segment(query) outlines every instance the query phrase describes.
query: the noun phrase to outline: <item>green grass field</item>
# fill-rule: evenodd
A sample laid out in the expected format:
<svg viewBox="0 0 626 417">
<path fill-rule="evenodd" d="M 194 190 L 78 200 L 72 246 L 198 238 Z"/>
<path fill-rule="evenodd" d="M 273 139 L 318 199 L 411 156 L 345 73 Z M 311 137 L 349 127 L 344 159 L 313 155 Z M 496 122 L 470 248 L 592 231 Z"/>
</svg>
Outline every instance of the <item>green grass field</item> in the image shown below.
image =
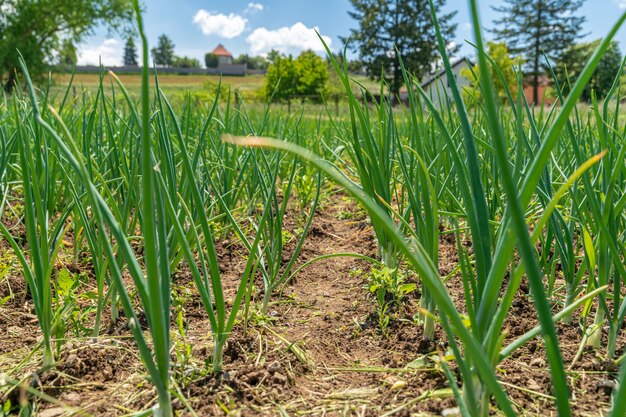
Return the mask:
<svg viewBox="0 0 626 417">
<path fill-rule="evenodd" d="M 186 91 L 198 91 L 204 88 L 205 83 L 217 84 L 221 81 L 223 85 L 229 86 L 233 89 L 238 89 L 243 92 L 251 92 L 259 90 L 263 87 L 264 79 L 264 75 L 250 75 L 241 77 L 235 76 L 226 76 L 222 77 L 213 75 L 181 75 L 165 74 L 159 76 L 159 80 L 163 88 L 177 92 Z M 98 88 L 99 82 L 99 74 L 75 74 L 73 84 L 92 90 Z M 118 76 L 125 86 L 131 91 L 137 92 L 140 88 L 141 80 L 140 74 L 120 74 Z M 71 74 L 53 74 L 53 81 L 60 89 L 68 85 L 71 78 Z M 357 81 L 372 91 L 376 91 L 378 87 L 377 83 L 366 77 L 358 75 L 352 77 Z M 110 77 L 106 74 L 104 79 L 105 83 L 110 83 Z"/>
<path fill-rule="evenodd" d="M 159 80 L 162 87 L 166 92 L 196 92 L 204 89 L 206 83 L 218 84 L 221 81 L 224 86 L 230 86 L 233 90 L 238 89 L 243 92 L 253 92 L 263 87 L 264 75 L 253 75 L 242 77 L 227 76 L 223 77 L 210 75 L 180 75 L 164 74 L 159 76 Z M 73 84 L 78 87 L 83 87 L 88 90 L 93 90 L 97 89 L 100 82 L 100 76 L 97 74 L 75 74 Z M 124 85 L 133 93 L 138 93 L 141 85 L 141 78 L 140 74 L 120 74 L 118 76 Z M 71 74 L 54 74 L 53 81 L 58 88 L 62 89 L 67 86 L 71 78 Z M 104 77 L 104 82 L 109 85 L 112 79 L 107 73 Z"/>
</svg>

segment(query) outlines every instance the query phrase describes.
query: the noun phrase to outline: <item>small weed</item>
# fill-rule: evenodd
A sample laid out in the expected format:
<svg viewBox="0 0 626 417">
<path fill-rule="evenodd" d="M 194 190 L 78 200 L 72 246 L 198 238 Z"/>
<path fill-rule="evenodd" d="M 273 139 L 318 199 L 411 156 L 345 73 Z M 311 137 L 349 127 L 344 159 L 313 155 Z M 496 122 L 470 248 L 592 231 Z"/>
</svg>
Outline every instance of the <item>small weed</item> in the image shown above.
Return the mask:
<svg viewBox="0 0 626 417">
<path fill-rule="evenodd" d="M 367 287 L 371 293 L 375 295 L 377 303 L 378 324 L 383 335 L 387 336 L 388 329 L 389 325 L 393 319 L 393 312 L 397 310 L 400 306 L 404 297 L 412 292 L 416 289 L 416 283 L 407 282 L 407 274 L 403 271 L 397 268 L 391 269 L 385 266 L 380 269 L 373 267 L 367 277 Z"/>
</svg>

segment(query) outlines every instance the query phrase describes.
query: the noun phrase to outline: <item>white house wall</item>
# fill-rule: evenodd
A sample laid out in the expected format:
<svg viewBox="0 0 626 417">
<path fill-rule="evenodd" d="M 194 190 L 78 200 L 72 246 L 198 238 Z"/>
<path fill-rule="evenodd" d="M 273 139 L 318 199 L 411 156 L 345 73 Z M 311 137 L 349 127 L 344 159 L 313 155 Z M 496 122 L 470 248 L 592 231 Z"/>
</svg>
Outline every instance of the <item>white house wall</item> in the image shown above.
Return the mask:
<svg viewBox="0 0 626 417">
<path fill-rule="evenodd" d="M 439 103 L 441 101 L 445 102 L 445 97 L 452 99 L 452 91 L 449 85 L 447 74 L 444 73 L 424 87 L 424 91 L 430 96 L 434 103 Z M 466 88 L 470 86 L 470 82 L 469 78 L 462 74 L 462 70 L 470 68 L 465 60 L 452 68 L 454 74 L 457 81 L 457 84 L 461 92 Z"/>
</svg>

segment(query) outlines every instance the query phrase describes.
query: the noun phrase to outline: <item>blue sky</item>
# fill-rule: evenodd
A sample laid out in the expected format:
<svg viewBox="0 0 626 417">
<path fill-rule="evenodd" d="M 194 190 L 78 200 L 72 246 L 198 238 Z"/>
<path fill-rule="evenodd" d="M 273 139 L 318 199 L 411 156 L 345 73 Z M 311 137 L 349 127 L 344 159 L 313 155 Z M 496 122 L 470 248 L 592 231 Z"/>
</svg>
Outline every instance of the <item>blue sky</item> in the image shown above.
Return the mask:
<svg viewBox="0 0 626 417">
<path fill-rule="evenodd" d="M 203 55 L 211 50 L 220 42 L 235 55 L 243 53 L 263 54 L 273 48 L 287 53 L 298 54 L 301 50 L 312 49 L 323 54 L 322 46 L 315 34 L 315 29 L 319 30 L 333 50 L 340 50 L 342 46 L 339 36 L 346 36 L 357 24 L 347 13 L 351 8 L 349 0 L 250 0 L 231 0 L 227 1 L 209 0 L 143 0 L 146 7 L 145 25 L 151 47 L 155 45 L 160 34 L 166 33 L 175 43 L 177 55 L 194 57 L 203 62 Z M 104 28 L 98 28 L 94 34 L 78 47 L 80 64 L 97 64 L 101 56 L 104 65 L 120 65 L 124 41 L 116 33 L 110 33 Z M 587 41 L 604 36 L 619 15 L 626 10 L 626 0 L 588 0 L 578 12 L 588 18 L 584 28 Z M 458 25 L 455 42 L 463 47 L 459 55 L 472 55 L 472 48 L 465 43 L 465 39 L 471 39 L 467 0 L 448 0 L 445 11 L 458 10 L 456 18 Z M 485 28 L 491 28 L 493 19 L 499 16 L 490 7 L 501 4 L 502 0 L 479 0 L 482 21 Z M 622 51 L 626 51 L 626 29 L 622 29 L 617 37 Z"/>
</svg>

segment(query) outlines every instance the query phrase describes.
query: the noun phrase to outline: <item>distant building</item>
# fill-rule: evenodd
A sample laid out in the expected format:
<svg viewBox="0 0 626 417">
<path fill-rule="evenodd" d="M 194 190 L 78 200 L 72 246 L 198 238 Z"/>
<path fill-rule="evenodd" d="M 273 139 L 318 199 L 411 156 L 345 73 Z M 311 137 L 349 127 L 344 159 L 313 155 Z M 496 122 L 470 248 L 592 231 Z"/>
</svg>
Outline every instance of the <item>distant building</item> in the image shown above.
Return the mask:
<svg viewBox="0 0 626 417">
<path fill-rule="evenodd" d="M 220 43 L 211 53 L 216 56 L 218 57 L 218 61 L 220 66 L 223 65 L 232 65 L 233 63 L 233 55 Z"/>
<path fill-rule="evenodd" d="M 552 94 L 549 93 L 552 84 L 552 80 L 548 77 L 544 75 L 538 76 L 538 103 L 534 103 L 536 105 L 552 105 L 555 101 L 556 97 Z M 534 81 L 532 76 L 529 76 L 524 79 L 524 94 L 527 102 L 531 105 L 533 104 L 533 80 Z"/>
<path fill-rule="evenodd" d="M 445 69 L 442 69 L 436 73 L 430 75 L 421 85 L 422 88 L 425 92 L 434 102 L 438 102 L 440 97 L 443 101 L 446 96 L 452 100 L 452 91 L 450 87 L 450 83 Z M 452 71 L 457 84 L 462 93 L 464 87 L 465 88 L 470 87 L 471 83 L 470 79 L 464 74 L 462 73 L 464 69 L 470 69 L 473 65 L 469 58 L 463 57 L 451 63 Z"/>
</svg>

